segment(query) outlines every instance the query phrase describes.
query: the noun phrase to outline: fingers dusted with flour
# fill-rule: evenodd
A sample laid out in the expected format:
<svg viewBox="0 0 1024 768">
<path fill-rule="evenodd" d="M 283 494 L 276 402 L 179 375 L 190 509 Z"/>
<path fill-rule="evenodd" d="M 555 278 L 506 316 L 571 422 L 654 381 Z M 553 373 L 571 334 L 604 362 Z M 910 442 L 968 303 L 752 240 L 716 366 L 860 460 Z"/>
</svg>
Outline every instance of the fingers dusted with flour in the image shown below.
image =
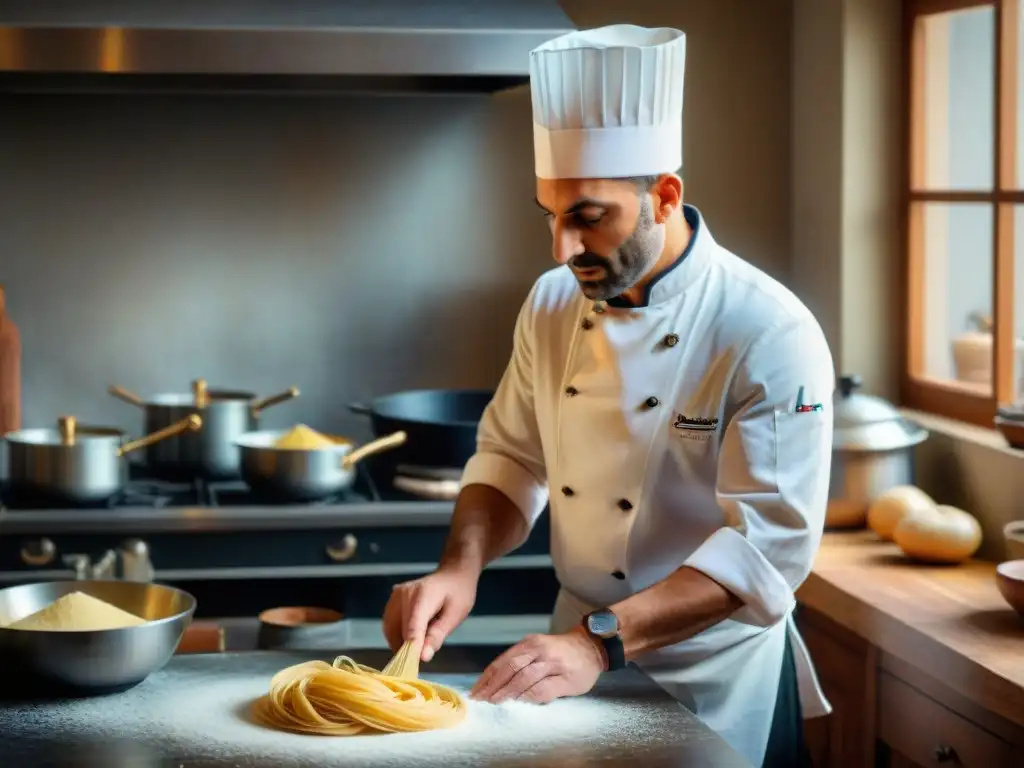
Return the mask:
<svg viewBox="0 0 1024 768">
<path fill-rule="evenodd" d="M 605 668 L 605 658 L 592 640 L 581 631 L 573 630 L 559 635 L 531 635 L 506 651 L 492 662 L 480 677 L 470 693 L 471 698 L 496 704 L 511 698 L 545 704 L 560 697 L 581 695 L 590 691 Z"/>
</svg>

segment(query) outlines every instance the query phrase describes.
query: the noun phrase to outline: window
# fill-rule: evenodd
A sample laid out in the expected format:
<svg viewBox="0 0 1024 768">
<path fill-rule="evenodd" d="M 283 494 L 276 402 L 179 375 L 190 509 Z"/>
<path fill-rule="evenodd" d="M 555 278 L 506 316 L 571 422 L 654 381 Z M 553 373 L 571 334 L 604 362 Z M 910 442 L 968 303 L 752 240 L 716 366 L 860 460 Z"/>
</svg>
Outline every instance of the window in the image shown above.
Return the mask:
<svg viewBox="0 0 1024 768">
<path fill-rule="evenodd" d="M 1022 38 L 1021 0 L 907 0 L 908 153 L 905 207 L 906 298 L 905 367 L 901 397 L 908 406 L 991 427 L 997 405 L 1024 399 L 1024 265 L 1024 155 L 1024 97 L 1024 62 L 1019 43 Z"/>
</svg>

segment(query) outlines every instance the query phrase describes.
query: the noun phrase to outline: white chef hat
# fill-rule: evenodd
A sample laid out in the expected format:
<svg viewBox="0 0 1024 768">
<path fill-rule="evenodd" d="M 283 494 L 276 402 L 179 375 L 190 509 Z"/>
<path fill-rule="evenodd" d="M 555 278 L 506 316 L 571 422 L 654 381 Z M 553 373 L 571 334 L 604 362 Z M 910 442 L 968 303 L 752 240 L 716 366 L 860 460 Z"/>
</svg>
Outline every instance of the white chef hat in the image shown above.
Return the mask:
<svg viewBox="0 0 1024 768">
<path fill-rule="evenodd" d="M 531 52 L 530 72 L 533 112 L 536 177 L 544 178 L 620 178 L 676 172 L 682 165 L 682 120 L 686 38 L 683 32 L 669 28 L 645 28 L 632 25 L 616 25 L 574 32 L 553 39 Z"/>
</svg>

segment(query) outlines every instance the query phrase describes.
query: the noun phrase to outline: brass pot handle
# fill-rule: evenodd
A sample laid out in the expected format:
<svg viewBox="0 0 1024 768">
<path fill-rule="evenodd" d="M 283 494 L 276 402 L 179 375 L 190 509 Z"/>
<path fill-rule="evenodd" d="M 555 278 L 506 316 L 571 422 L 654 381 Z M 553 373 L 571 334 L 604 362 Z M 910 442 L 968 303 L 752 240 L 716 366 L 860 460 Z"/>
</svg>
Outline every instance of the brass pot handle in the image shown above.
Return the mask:
<svg viewBox="0 0 1024 768">
<path fill-rule="evenodd" d="M 194 404 L 196 408 L 205 408 L 209 403 L 208 383 L 203 379 L 198 379 L 193 382 L 192 386 L 194 399 Z"/>
<path fill-rule="evenodd" d="M 341 469 L 349 470 L 362 459 L 374 454 L 397 448 L 406 442 L 407 434 L 403 431 L 398 431 L 389 435 L 374 440 L 350 452 L 341 459 Z"/>
<path fill-rule="evenodd" d="M 58 427 L 61 439 L 61 443 L 66 446 L 74 445 L 76 441 L 77 423 L 76 417 L 72 416 L 63 416 L 58 419 Z"/>
<path fill-rule="evenodd" d="M 294 386 L 285 391 L 271 396 L 252 401 L 250 405 L 250 412 L 255 419 L 260 415 L 262 411 L 290 400 L 296 398 L 300 395 L 300 390 Z"/>
<path fill-rule="evenodd" d="M 202 419 L 195 413 L 186 418 L 169 426 L 121 446 L 117 452 L 117 456 L 124 456 L 129 453 L 148 446 L 160 441 L 177 435 L 187 431 L 195 431 L 202 427 Z"/>
<path fill-rule="evenodd" d="M 145 401 L 138 395 L 124 388 L 117 385 L 112 385 L 107 388 L 110 395 L 122 400 L 127 403 L 139 407 L 145 407 Z"/>
</svg>

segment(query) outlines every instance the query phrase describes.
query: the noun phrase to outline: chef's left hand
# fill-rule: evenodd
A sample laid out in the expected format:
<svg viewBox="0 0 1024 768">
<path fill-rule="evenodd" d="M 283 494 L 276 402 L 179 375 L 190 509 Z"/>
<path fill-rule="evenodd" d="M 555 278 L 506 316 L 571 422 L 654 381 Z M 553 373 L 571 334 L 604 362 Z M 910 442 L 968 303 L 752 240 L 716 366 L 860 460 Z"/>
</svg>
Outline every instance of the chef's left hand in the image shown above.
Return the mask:
<svg viewBox="0 0 1024 768">
<path fill-rule="evenodd" d="M 471 698 L 496 703 L 510 699 L 518 699 L 535 703 L 546 703 L 561 697 L 585 694 L 592 689 L 607 664 L 603 648 L 579 627 L 566 633 L 554 635 L 530 635 L 509 649 L 491 663 L 482 674 L 470 693 Z"/>
</svg>

